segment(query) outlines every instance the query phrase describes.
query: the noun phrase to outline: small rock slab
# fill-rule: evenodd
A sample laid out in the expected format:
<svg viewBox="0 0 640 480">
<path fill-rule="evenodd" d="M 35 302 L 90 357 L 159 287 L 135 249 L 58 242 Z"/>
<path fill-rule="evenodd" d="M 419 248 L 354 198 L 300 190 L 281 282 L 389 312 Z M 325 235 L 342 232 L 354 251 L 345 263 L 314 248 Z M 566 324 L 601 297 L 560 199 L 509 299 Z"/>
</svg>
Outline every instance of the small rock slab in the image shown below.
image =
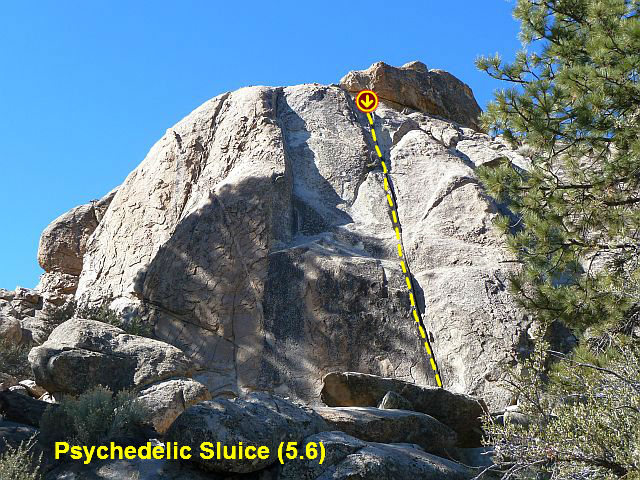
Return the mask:
<svg viewBox="0 0 640 480">
<path fill-rule="evenodd" d="M 327 423 L 331 429 L 338 430 L 365 441 L 385 443 L 412 443 L 418 445 L 428 452 L 444 455 L 457 444 L 457 435 L 453 430 L 431 416 L 421 413 L 403 410 L 386 410 L 369 407 L 321 407 L 314 409 Z"/>
<path fill-rule="evenodd" d="M 384 396 L 391 391 L 399 394 L 412 404 L 414 410 L 431 416 L 453 429 L 458 435 L 458 445 L 464 447 L 472 447 L 481 446 L 482 432 L 482 417 L 487 409 L 482 401 L 468 395 L 451 392 L 441 388 L 415 385 L 401 380 L 354 372 L 332 372 L 324 376 L 321 398 L 326 405 L 333 407 L 344 406 L 373 407 L 379 405 Z"/>
<path fill-rule="evenodd" d="M 176 378 L 155 383 L 141 390 L 137 399 L 150 411 L 150 420 L 157 432 L 161 434 L 165 433 L 173 422 L 185 409 L 202 401 L 211 400 L 211 395 L 206 387 L 201 383 L 189 378 Z"/>
</svg>

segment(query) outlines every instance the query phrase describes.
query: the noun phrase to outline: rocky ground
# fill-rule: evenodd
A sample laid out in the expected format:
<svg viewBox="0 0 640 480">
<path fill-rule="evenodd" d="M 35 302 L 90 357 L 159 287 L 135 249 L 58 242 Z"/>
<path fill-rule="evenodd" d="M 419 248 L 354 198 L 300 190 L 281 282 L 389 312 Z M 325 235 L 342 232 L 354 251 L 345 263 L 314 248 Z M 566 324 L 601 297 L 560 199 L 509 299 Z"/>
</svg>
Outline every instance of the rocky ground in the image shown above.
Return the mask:
<svg viewBox="0 0 640 480">
<path fill-rule="evenodd" d="M 212 397 L 206 386 L 191 378 L 195 366 L 180 350 L 164 342 L 127 334 L 123 331 L 96 321 L 73 319 L 58 326 L 43 344 L 32 349 L 29 358 L 36 380 L 19 383 L 0 392 L 0 438 L 14 446 L 37 432 L 44 410 L 57 406 L 33 397 L 49 394 L 51 401 L 102 384 L 116 390 L 127 388 L 135 392 L 149 411 L 148 423 L 154 428 L 125 444 L 140 445 L 153 437 L 155 444 L 175 442 L 198 452 L 201 442 L 266 446 L 276 453 L 281 442 L 297 442 L 303 452 L 308 443 L 323 444 L 327 455 L 321 465 L 317 459 L 292 460 L 281 464 L 275 454 L 264 460 L 203 460 L 196 456 L 190 461 L 153 460 L 73 462 L 52 461 L 49 445 L 38 446 L 46 455 L 46 479 L 168 478 L 175 479 L 200 478 L 313 479 L 317 478 L 350 479 L 354 478 L 399 479 L 404 478 L 469 479 L 490 464 L 490 450 L 481 444 L 481 419 L 488 409 L 480 399 L 434 387 L 420 386 L 399 380 L 358 373 L 330 373 L 324 379 L 321 394 L 325 406 L 309 406 L 269 393 L 254 392 L 237 398 Z"/>
<path fill-rule="evenodd" d="M 47 478 L 193 478 L 334 479 L 471 478 L 490 463 L 489 450 L 481 446 L 481 415 L 504 412 L 515 401 L 500 382 L 503 368 L 528 349 L 536 327 L 518 309 L 506 291 L 506 278 L 515 266 L 492 222 L 505 209 L 484 193 L 474 170 L 507 161 L 525 169 L 525 157 L 478 129 L 479 108 L 469 87 L 448 73 L 414 62 L 398 68 L 379 63 L 364 71 L 348 73 L 339 84 L 246 88 L 211 99 L 169 130 L 121 185 L 100 199 L 75 208 L 56 219 L 42 234 L 38 259 L 45 273 L 36 289 L 0 290 L 0 335 L 7 344 L 29 346 L 30 378 L 18 378 L 0 370 L 0 436 L 12 445 L 36 432 L 45 407 L 97 385 L 130 390 L 150 409 L 149 423 L 158 442 L 175 441 L 189 445 L 202 440 L 277 445 L 280 441 L 323 442 L 328 456 L 322 466 L 313 461 L 214 462 L 130 461 L 58 465 L 47 461 Z M 366 117 L 355 108 L 352 95 L 365 87 L 379 92 L 381 103 L 375 114 L 375 128 L 394 183 L 406 254 L 411 262 L 415 289 L 440 367 L 445 389 L 436 389 L 410 314 L 409 299 L 394 252 L 396 245 L 385 205 L 380 168 L 376 166 Z M 75 305 L 108 305 L 126 322 L 136 320 L 150 326 L 152 338 L 134 335 L 107 323 L 65 314 Z"/>
</svg>

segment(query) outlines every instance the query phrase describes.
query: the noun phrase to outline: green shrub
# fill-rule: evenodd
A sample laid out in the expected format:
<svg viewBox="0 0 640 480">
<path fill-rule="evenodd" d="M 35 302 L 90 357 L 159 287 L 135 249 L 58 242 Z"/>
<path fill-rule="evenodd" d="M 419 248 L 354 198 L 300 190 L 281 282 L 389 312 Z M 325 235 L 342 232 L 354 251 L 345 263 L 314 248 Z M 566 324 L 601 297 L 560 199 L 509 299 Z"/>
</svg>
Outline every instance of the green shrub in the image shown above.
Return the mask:
<svg viewBox="0 0 640 480">
<path fill-rule="evenodd" d="M 2 372 L 10 375 L 19 379 L 31 378 L 32 374 L 31 368 L 28 360 L 28 355 L 31 347 L 27 345 L 17 345 L 3 338 L 0 342 L 0 368 Z"/>
<path fill-rule="evenodd" d="M 98 321 L 112 325 L 122 329 L 128 333 L 133 335 L 137 335 L 152 338 L 153 334 L 151 326 L 136 315 L 126 318 L 114 310 L 109 307 L 110 300 L 106 300 L 98 306 L 77 306 L 75 312 L 75 316 L 81 318 Z"/>
<path fill-rule="evenodd" d="M 71 301 L 64 304 L 63 306 L 55 308 L 49 311 L 47 315 L 42 317 L 44 321 L 43 330 L 47 339 L 52 331 L 58 326 L 74 316 L 76 309 L 76 301 Z"/>
<path fill-rule="evenodd" d="M 6 449 L 0 456 L 0 479 L 5 480 L 39 480 L 41 476 L 37 465 L 41 462 L 42 455 L 35 457 L 32 450 L 36 440 L 33 438 L 23 442 L 16 448 L 7 445 Z"/>
<path fill-rule="evenodd" d="M 495 461 L 505 474 L 503 478 L 520 479 L 578 479 L 582 480 L 623 478 L 627 480 L 640 478 L 640 344 L 621 336 L 606 352 L 596 355 L 582 346 L 569 357 L 548 350 L 548 346 L 541 342 L 532 358 L 526 361 L 519 373 L 512 373 L 508 381 L 518 398 L 521 411 L 528 417 L 529 425 L 507 422 L 499 423 L 490 418 L 486 420 L 487 443 L 495 446 Z M 548 356 L 560 359 L 548 368 Z"/>
<path fill-rule="evenodd" d="M 74 317 L 103 322 L 117 327 L 122 329 L 129 334 L 142 336 L 152 338 L 153 334 L 151 326 L 143 320 L 138 315 L 124 316 L 109 307 L 111 300 L 107 299 L 97 306 L 79 305 L 75 301 L 69 302 L 62 307 L 53 310 L 47 318 L 48 333 L 50 334 L 55 327 L 68 320 Z"/>
<path fill-rule="evenodd" d="M 135 431 L 136 426 L 143 424 L 147 415 L 146 409 L 139 403 L 131 392 L 121 391 L 114 396 L 110 390 L 102 386 L 98 386 L 78 396 L 63 399 L 57 408 L 48 408 L 43 415 L 41 422 L 41 433 L 44 442 L 67 441 L 82 445 L 94 445 L 104 443 L 115 436 L 125 435 Z"/>
</svg>

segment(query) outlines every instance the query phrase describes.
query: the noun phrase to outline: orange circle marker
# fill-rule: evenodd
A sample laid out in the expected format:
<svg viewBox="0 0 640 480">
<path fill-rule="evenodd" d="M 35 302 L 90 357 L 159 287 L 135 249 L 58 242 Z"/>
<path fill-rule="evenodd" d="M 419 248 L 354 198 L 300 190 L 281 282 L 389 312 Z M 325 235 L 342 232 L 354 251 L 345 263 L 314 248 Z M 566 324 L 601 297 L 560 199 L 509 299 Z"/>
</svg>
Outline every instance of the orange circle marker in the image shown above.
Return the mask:
<svg viewBox="0 0 640 480">
<path fill-rule="evenodd" d="M 359 110 L 364 113 L 369 113 L 374 111 L 378 106 L 379 100 L 377 94 L 370 90 L 363 90 L 358 93 L 355 100 L 356 105 Z"/>
</svg>

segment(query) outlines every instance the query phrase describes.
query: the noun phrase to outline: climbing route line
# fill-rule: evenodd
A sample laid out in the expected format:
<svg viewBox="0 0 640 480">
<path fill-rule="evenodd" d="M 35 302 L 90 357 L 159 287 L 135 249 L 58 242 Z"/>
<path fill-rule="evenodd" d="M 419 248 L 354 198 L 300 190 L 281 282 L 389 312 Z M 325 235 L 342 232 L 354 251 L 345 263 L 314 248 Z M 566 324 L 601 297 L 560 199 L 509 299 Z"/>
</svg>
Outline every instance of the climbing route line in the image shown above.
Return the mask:
<svg viewBox="0 0 640 480">
<path fill-rule="evenodd" d="M 378 144 L 377 135 L 375 129 L 375 118 L 372 113 L 366 113 L 374 146 L 383 174 L 383 185 L 385 193 L 387 206 L 390 212 L 390 215 L 397 242 L 397 251 L 400 261 L 400 265 L 405 278 L 406 286 L 409 292 L 409 296 L 411 307 L 411 314 L 423 343 L 435 376 L 435 380 L 438 387 L 442 387 L 442 381 L 435 355 L 430 340 L 430 336 L 427 332 L 423 319 L 423 315 L 418 306 L 416 300 L 413 278 L 403 246 L 402 229 L 397 210 L 397 202 L 392 180 L 390 176 L 387 164 L 384 159 L 380 148 Z"/>
</svg>

